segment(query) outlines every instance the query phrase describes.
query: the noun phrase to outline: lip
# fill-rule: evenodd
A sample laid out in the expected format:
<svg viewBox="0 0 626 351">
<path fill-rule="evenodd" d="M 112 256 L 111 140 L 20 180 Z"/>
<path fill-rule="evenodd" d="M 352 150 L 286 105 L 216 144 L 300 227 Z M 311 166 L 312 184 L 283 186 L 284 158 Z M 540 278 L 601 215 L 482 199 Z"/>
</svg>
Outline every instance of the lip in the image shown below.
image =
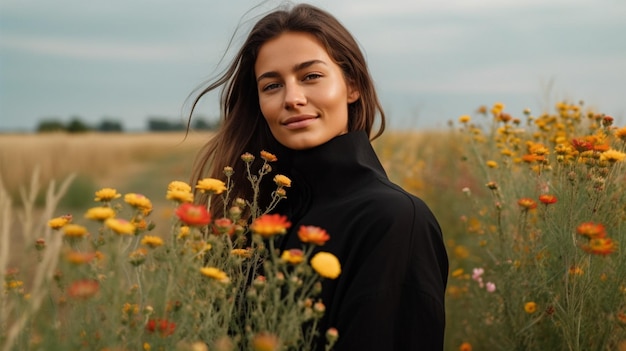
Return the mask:
<svg viewBox="0 0 626 351">
<path fill-rule="evenodd" d="M 289 129 L 299 129 L 304 128 L 308 126 L 316 120 L 319 117 L 315 115 L 300 115 L 294 116 L 288 118 L 281 122 L 282 125 Z"/>
</svg>

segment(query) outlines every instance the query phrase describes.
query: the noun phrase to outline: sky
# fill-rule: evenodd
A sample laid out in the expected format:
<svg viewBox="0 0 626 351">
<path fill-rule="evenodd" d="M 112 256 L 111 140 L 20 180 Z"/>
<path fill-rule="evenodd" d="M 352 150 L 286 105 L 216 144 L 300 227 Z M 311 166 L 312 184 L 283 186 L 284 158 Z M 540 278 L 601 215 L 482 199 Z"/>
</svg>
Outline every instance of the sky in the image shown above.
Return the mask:
<svg viewBox="0 0 626 351">
<path fill-rule="evenodd" d="M 392 129 L 444 129 L 448 121 L 473 112 L 480 106 L 502 101 L 511 115 L 520 116 L 525 107 L 536 113 L 550 112 L 557 101 L 585 101 L 585 105 L 614 117 L 617 123 L 626 123 L 626 0 L 312 0 L 308 2 L 334 14 L 355 36 L 366 55 L 370 69 Z M 283 2 L 254 0 L 114 0 L 102 1 L 65 0 L 0 0 L 0 131 L 34 131 L 41 119 L 56 119 L 66 122 L 76 116 L 93 125 L 107 119 L 119 120 L 126 130 L 145 130 L 148 118 L 155 116 L 183 121 L 188 111 L 185 101 L 193 91 L 224 68 L 232 51 L 236 50 L 255 19 Z M 214 119 L 219 114 L 217 93 L 202 99 L 195 115 Z"/>
</svg>

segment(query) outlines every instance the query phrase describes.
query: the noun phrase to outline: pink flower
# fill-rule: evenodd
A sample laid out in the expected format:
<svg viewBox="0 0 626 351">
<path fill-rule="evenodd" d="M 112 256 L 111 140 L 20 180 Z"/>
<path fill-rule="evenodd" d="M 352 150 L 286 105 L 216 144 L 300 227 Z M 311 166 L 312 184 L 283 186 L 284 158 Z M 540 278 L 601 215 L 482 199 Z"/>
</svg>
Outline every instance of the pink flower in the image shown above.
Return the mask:
<svg viewBox="0 0 626 351">
<path fill-rule="evenodd" d="M 484 269 L 482 268 L 474 268 L 473 271 L 472 275 L 472 279 L 478 282 L 482 282 L 482 276 L 484 272 Z"/>
<path fill-rule="evenodd" d="M 495 283 L 491 282 L 487 282 L 486 284 L 486 288 L 487 292 L 492 293 L 496 290 L 496 286 Z"/>
</svg>

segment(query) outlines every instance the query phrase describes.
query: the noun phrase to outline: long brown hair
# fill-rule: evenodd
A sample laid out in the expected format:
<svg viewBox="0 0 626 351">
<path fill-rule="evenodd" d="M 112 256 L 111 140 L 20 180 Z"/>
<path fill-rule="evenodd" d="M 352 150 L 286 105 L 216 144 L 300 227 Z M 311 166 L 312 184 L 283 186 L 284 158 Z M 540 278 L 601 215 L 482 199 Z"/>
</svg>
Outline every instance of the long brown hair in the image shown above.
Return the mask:
<svg viewBox="0 0 626 351">
<path fill-rule="evenodd" d="M 258 94 L 254 68 L 258 53 L 263 44 L 285 32 L 302 32 L 314 35 L 326 49 L 330 56 L 342 69 L 345 79 L 355 86 L 360 95 L 359 99 L 349 105 L 348 131 L 365 130 L 372 140 L 381 135 L 385 126 L 385 116 L 368 69 L 365 58 L 358 44 L 351 34 L 334 16 L 323 10 L 307 4 L 298 4 L 289 9 L 278 9 L 266 15 L 255 24 L 242 46 L 225 72 L 206 87 L 193 99 L 190 116 L 203 95 L 221 87 L 221 126 L 214 136 L 200 151 L 196 158 L 191 178 L 192 184 L 205 177 L 223 178 L 223 169 L 227 166 L 233 167 L 235 172 L 233 176 L 237 196 L 246 197 L 250 195 L 245 177 L 245 166 L 239 159 L 244 152 L 249 152 L 258 157 L 260 150 L 272 151 L 272 146 L 277 143 L 271 134 L 259 106 Z M 378 115 L 380 118 L 378 129 L 372 136 L 372 129 Z"/>
</svg>

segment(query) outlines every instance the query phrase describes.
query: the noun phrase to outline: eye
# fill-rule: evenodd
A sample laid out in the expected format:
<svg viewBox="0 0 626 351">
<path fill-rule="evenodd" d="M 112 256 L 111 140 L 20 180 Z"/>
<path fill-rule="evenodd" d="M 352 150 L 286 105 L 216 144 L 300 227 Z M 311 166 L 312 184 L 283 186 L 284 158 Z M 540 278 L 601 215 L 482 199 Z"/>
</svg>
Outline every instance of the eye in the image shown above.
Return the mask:
<svg viewBox="0 0 626 351">
<path fill-rule="evenodd" d="M 313 80 L 318 79 L 322 77 L 322 74 L 318 73 L 309 73 L 305 75 L 303 80 L 307 81 L 308 80 Z"/>
<path fill-rule="evenodd" d="M 276 89 L 280 87 L 280 84 L 278 83 L 270 83 L 268 84 L 267 84 L 262 87 L 262 91 L 268 91 Z"/>
</svg>

